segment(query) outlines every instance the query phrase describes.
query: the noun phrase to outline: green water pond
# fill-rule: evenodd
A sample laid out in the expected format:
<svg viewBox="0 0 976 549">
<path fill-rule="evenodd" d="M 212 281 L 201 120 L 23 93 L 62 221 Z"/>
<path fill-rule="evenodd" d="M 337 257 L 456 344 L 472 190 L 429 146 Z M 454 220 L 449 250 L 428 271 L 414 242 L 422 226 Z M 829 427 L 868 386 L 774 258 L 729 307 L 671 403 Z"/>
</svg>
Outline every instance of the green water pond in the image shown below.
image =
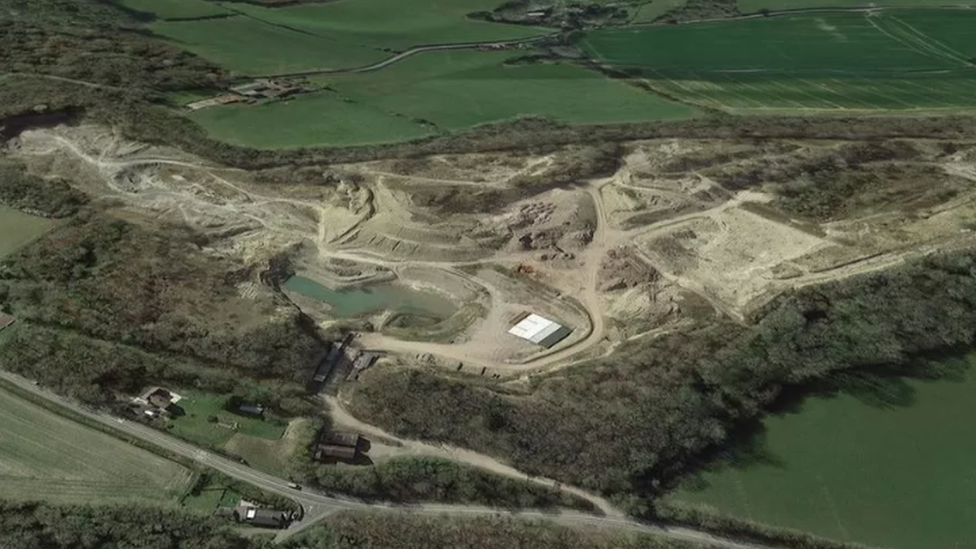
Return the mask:
<svg viewBox="0 0 976 549">
<path fill-rule="evenodd" d="M 688 481 L 670 497 L 677 501 L 707 505 L 734 516 L 840 540 L 896 549 L 955 549 L 976 547 L 976 367 L 976 359 L 971 356 L 953 360 L 950 377 L 934 380 L 876 378 L 858 380 L 859 391 L 842 391 L 834 396 L 805 398 L 787 413 L 767 417 L 760 432 L 748 438 L 749 443 Z"/>
<path fill-rule="evenodd" d="M 339 290 L 330 289 L 311 279 L 301 276 L 294 276 L 285 282 L 283 288 L 326 303 L 331 306 L 331 315 L 340 318 L 351 318 L 388 311 L 427 318 L 442 319 L 448 318 L 456 312 L 457 308 L 453 302 L 437 294 L 420 291 L 400 284 L 384 283 Z"/>
</svg>

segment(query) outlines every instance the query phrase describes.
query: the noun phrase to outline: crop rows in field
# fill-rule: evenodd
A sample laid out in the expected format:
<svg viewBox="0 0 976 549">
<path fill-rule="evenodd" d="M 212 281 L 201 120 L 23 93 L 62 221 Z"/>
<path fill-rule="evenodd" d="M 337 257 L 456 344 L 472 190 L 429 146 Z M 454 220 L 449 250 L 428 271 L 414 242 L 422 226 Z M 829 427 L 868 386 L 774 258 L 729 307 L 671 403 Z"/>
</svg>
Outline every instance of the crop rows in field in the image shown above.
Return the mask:
<svg viewBox="0 0 976 549">
<path fill-rule="evenodd" d="M 796 110 L 950 110 L 976 107 L 976 69 L 972 61 L 976 56 L 976 12 L 928 11 L 897 11 L 872 14 L 850 13 L 632 29 L 620 29 L 592 32 L 584 41 L 584 48 L 595 58 L 645 80 L 657 90 L 696 105 L 737 111 Z"/>
<path fill-rule="evenodd" d="M 76 423 L 0 390 L 0 463 L 0 498 L 15 500 L 34 500 L 41 499 L 64 503 L 144 500 L 157 503 L 173 503 L 187 490 L 191 477 L 190 471 L 175 463 L 123 442 L 108 435 Z"/>
</svg>

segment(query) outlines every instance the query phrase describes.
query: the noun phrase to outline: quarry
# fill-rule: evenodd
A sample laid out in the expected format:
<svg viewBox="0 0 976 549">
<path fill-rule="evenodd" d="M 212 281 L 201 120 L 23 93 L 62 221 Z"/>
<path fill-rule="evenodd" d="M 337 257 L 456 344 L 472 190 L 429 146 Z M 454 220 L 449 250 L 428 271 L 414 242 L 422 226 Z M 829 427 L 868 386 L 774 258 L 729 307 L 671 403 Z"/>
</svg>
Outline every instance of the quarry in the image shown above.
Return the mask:
<svg viewBox="0 0 976 549">
<path fill-rule="evenodd" d="M 238 285 L 243 297 L 259 291 L 280 291 L 324 329 L 353 332 L 362 347 L 473 374 L 507 377 L 557 369 L 612 352 L 623 341 L 656 337 L 721 316 L 749 324 L 782 292 L 890 267 L 912 257 L 971 244 L 976 220 L 976 145 L 904 140 L 867 144 L 836 141 L 659 140 L 624 143 L 612 168 L 565 182 L 564 171 L 581 155 L 579 148 L 540 154 L 484 153 L 301 168 L 289 171 L 250 172 L 221 166 L 176 149 L 128 141 L 104 126 L 80 125 L 27 130 L 7 144 L 3 154 L 25 163 L 33 173 L 47 177 L 71 175 L 73 183 L 114 216 L 139 223 L 187 225 L 204 236 L 203 249 L 250 266 L 287 265 L 272 277 L 258 277 Z M 530 313 L 567 329 L 557 341 L 545 346 L 508 332 Z M 871 174 L 903 173 L 871 193 Z M 923 173 L 931 185 L 916 185 L 911 175 Z M 855 201 L 843 185 L 858 185 Z"/>
</svg>

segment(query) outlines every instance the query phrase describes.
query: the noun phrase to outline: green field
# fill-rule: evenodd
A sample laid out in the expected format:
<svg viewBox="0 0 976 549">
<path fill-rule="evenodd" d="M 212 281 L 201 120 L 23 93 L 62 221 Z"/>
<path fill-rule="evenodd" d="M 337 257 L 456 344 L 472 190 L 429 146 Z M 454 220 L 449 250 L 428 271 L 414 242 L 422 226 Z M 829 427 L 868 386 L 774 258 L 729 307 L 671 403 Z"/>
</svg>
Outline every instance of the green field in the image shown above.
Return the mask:
<svg viewBox="0 0 976 549">
<path fill-rule="evenodd" d="M 810 532 L 832 538 L 898 549 L 953 549 L 972 546 L 976 536 L 976 477 L 973 473 L 973 458 L 976 448 L 976 374 L 976 358 L 970 356 L 963 380 L 909 381 L 870 379 L 870 386 L 884 395 L 880 401 L 904 401 L 881 406 L 878 399 L 858 398 L 846 394 L 833 398 L 811 398 L 804 401 L 799 412 L 770 417 L 765 423 L 765 434 L 754 440 L 757 446 L 734 457 L 737 466 L 720 467 L 691 480 L 673 498 L 682 501 L 706 504 L 739 517 Z"/>
<path fill-rule="evenodd" d="M 308 34 L 280 27 L 242 16 L 209 20 L 153 23 L 150 28 L 153 32 L 173 40 L 176 45 L 195 53 L 229 70 L 247 74 L 270 74 L 322 69 L 347 68 L 371 64 L 389 57 L 388 53 L 346 41 L 344 37 Z"/>
<path fill-rule="evenodd" d="M 0 259 L 44 234 L 55 226 L 56 222 L 45 218 L 29 215 L 0 204 Z"/>
<path fill-rule="evenodd" d="M 345 0 L 330 3 L 271 8 L 242 3 L 228 4 L 227 8 L 238 14 L 228 18 L 188 21 L 159 21 L 149 25 L 152 31 L 173 41 L 178 45 L 228 69 L 247 74 L 275 74 L 313 70 L 352 68 L 371 64 L 414 46 L 435 44 L 508 40 L 545 34 L 546 30 L 533 27 L 497 24 L 467 19 L 467 13 L 496 7 L 495 0 Z M 175 17 L 180 13 L 206 8 L 206 4 L 198 0 L 168 0 L 155 9 L 151 0 L 125 0 L 132 7 L 155 12 L 160 18 Z"/>
<path fill-rule="evenodd" d="M 192 475 L 188 469 L 98 431 L 78 424 L 10 394 L 0 389 L 0 498 L 14 500 L 39 500 L 61 503 L 125 502 L 139 500 L 144 503 L 173 504 L 189 487 Z"/>
<path fill-rule="evenodd" d="M 810 111 L 958 110 L 976 107 L 976 72 L 971 61 L 976 55 L 976 12 L 909 10 L 867 16 L 859 13 L 814 15 L 672 26 L 612 29 L 590 32 L 581 45 L 593 57 L 642 77 L 658 90 L 698 105 L 740 112 L 787 111 Z"/>
<path fill-rule="evenodd" d="M 224 404 L 229 397 L 222 395 L 215 395 L 193 391 L 177 390 L 183 398 L 178 404 L 185 414 L 175 416 L 167 422 L 167 430 L 174 435 L 189 441 L 213 448 L 219 448 L 229 441 L 236 433 L 271 440 L 279 439 L 283 434 L 285 426 L 282 422 L 270 417 L 264 419 L 247 417 L 224 410 Z M 213 415 L 219 420 L 216 424 L 207 420 Z M 226 427 L 236 423 L 237 429 Z"/>
<path fill-rule="evenodd" d="M 467 19 L 467 13 L 495 9 L 500 3 L 495 0 L 342 0 L 334 2 L 279 8 L 268 8 L 247 4 L 239 4 L 236 9 L 256 19 L 317 35 L 325 35 L 338 38 L 345 42 L 374 48 L 401 51 L 421 45 L 509 40 L 545 34 L 547 30 L 533 27 L 499 24 Z"/>
<path fill-rule="evenodd" d="M 411 57 L 377 72 L 319 77 L 317 81 L 335 90 L 314 93 L 289 101 L 256 106 L 233 106 L 199 111 L 189 115 L 217 138 L 240 144 L 263 148 L 335 145 L 356 145 L 398 141 L 430 135 L 436 129 L 450 131 L 532 115 L 574 124 L 633 122 L 690 117 L 696 113 L 691 108 L 664 100 L 625 83 L 608 79 L 597 73 L 570 65 L 531 65 L 503 66 L 504 61 L 512 57 L 511 52 L 432 52 Z"/>
<path fill-rule="evenodd" d="M 203 0 L 119 0 L 118 3 L 126 7 L 140 12 L 151 13 L 160 19 L 206 17 L 231 13 L 216 3 Z"/>
<path fill-rule="evenodd" d="M 954 6 L 976 5 L 976 0 L 953 0 L 932 2 L 931 0 L 881 0 L 877 1 L 863 0 L 738 0 L 739 10 L 743 13 L 754 13 L 764 9 L 772 11 L 811 8 L 847 8 L 870 7 L 910 7 L 923 8 L 935 5 Z"/>
<path fill-rule="evenodd" d="M 297 97 L 285 102 L 266 103 L 261 105 L 234 105 L 197 111 L 189 114 L 190 118 L 200 124 L 215 138 L 235 144 L 263 149 L 281 149 L 328 145 L 370 144 L 409 140 L 430 135 L 430 130 L 403 117 L 399 117 L 366 104 L 345 102 L 332 92 L 316 92 Z"/>
</svg>

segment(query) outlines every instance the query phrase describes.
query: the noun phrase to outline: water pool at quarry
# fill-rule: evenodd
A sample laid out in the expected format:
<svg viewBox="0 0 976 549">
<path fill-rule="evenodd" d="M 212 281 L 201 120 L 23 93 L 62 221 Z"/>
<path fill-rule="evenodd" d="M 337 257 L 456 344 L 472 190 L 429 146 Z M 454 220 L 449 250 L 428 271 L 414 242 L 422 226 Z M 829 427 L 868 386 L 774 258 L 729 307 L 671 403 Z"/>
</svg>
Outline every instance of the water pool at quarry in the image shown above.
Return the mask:
<svg viewBox="0 0 976 549">
<path fill-rule="evenodd" d="M 403 285 L 388 283 L 384 283 L 340 290 L 334 290 L 326 287 L 311 279 L 301 276 L 293 276 L 282 286 L 287 290 L 327 303 L 331 308 L 331 314 L 339 318 L 349 318 L 388 311 L 415 316 L 442 319 L 449 317 L 457 310 L 455 304 L 448 299 L 434 293 L 419 291 Z"/>
<path fill-rule="evenodd" d="M 719 465 L 688 480 L 671 498 L 678 501 L 704 504 L 734 516 L 841 540 L 897 549 L 953 549 L 976 546 L 976 356 L 953 359 L 956 375 L 937 380 L 871 379 L 883 397 L 854 396 L 849 392 L 832 397 L 808 397 L 787 414 L 769 416 L 764 423 L 765 429 L 750 439 L 749 449 L 735 452 L 731 464 Z"/>
</svg>

